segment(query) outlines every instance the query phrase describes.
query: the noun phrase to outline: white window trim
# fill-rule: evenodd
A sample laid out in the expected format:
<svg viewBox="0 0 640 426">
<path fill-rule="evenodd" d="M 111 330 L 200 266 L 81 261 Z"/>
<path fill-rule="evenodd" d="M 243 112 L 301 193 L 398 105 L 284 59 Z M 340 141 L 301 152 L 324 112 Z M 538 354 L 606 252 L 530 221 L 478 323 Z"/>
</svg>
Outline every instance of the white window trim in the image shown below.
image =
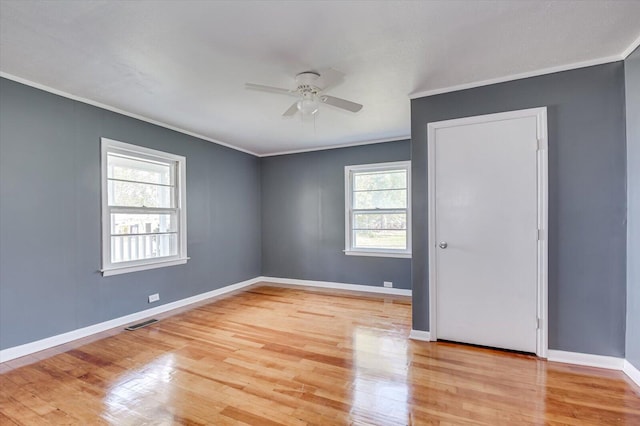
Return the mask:
<svg viewBox="0 0 640 426">
<path fill-rule="evenodd" d="M 186 158 L 181 156 L 101 137 L 101 198 L 102 256 L 102 276 L 109 276 L 182 264 L 188 261 L 187 250 L 186 195 Z M 135 156 L 146 157 L 163 161 L 176 161 L 176 171 L 175 176 L 177 181 L 175 186 L 178 191 L 177 205 L 178 211 L 178 254 L 175 256 L 138 260 L 115 264 L 111 263 L 110 252 L 111 231 L 110 227 L 107 180 L 108 172 L 107 155 L 111 150 L 123 153 L 130 153 Z"/>
<path fill-rule="evenodd" d="M 398 161 L 392 162 L 345 166 L 345 255 L 354 256 L 367 256 L 382 257 L 405 258 L 411 258 L 412 255 L 411 250 L 412 245 L 411 238 L 411 161 Z M 353 172 L 396 170 L 403 167 L 407 172 L 407 250 L 383 249 L 373 249 L 375 248 L 364 249 L 360 248 L 354 249 L 351 242 L 352 234 L 352 181 Z"/>
</svg>

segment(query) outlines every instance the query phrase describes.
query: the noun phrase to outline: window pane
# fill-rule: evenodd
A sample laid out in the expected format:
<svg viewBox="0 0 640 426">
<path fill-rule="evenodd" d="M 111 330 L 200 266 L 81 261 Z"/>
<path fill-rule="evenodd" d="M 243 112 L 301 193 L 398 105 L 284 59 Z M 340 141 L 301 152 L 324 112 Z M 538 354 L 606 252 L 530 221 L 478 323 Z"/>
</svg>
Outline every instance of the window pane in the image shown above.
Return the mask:
<svg viewBox="0 0 640 426">
<path fill-rule="evenodd" d="M 406 244 L 406 231 L 404 230 L 393 231 L 385 230 L 358 230 L 353 231 L 354 241 L 353 248 L 367 248 L 390 249 L 398 249 L 403 250 L 407 249 Z"/>
<path fill-rule="evenodd" d="M 406 189 L 394 189 L 392 190 L 377 191 L 355 192 L 353 194 L 353 209 L 397 208 L 406 208 L 407 204 L 407 193 Z"/>
<path fill-rule="evenodd" d="M 354 213 L 353 227 L 356 229 L 406 229 L 406 213 L 390 213 L 386 214 L 374 213 Z"/>
<path fill-rule="evenodd" d="M 115 214 L 111 214 L 111 234 L 143 234 L 156 233 L 175 232 L 177 228 L 175 218 L 175 214 L 140 214 L 119 213 Z"/>
<path fill-rule="evenodd" d="M 135 181 L 168 185 L 172 185 L 172 165 L 159 163 L 126 157 L 120 155 L 108 154 L 108 178 L 113 179 L 119 179 Z"/>
<path fill-rule="evenodd" d="M 405 170 L 395 170 L 393 171 L 365 172 L 354 174 L 354 190 L 392 189 L 404 189 L 407 187 L 406 172 Z"/>
<path fill-rule="evenodd" d="M 177 234 L 162 234 L 164 235 L 118 236 L 111 236 L 111 255 L 112 263 L 117 263 L 138 260 L 171 256 L 176 256 L 178 252 L 178 241 Z"/>
<path fill-rule="evenodd" d="M 173 187 L 161 186 L 150 184 L 116 181 L 108 180 L 108 205 L 113 206 L 142 207 L 159 207 L 170 208 L 174 207 Z"/>
</svg>

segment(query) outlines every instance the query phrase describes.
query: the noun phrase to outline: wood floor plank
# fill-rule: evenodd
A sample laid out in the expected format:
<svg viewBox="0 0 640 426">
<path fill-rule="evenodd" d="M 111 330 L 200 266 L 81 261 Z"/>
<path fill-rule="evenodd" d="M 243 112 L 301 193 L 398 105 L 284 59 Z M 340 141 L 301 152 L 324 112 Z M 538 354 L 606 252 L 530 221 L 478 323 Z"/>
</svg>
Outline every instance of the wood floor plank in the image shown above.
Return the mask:
<svg viewBox="0 0 640 426">
<path fill-rule="evenodd" d="M 133 332 L 113 330 L 0 365 L 0 425 L 90 424 L 277 425 L 422 425 L 431 424 L 540 425 L 640 425 L 640 389 L 625 378 L 621 372 L 547 362 L 532 356 L 444 342 L 420 342 L 407 339 L 411 326 L 410 298 L 272 285 L 264 283 L 244 291 L 161 315 L 159 322 Z"/>
</svg>

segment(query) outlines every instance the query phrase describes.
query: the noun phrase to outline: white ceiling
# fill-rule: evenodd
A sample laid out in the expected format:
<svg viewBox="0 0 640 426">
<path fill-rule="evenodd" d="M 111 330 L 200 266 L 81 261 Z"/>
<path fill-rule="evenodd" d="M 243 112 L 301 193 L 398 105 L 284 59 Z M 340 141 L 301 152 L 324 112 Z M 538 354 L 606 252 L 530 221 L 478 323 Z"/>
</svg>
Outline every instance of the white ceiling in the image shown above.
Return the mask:
<svg viewBox="0 0 640 426">
<path fill-rule="evenodd" d="M 408 137 L 410 133 L 410 94 L 438 91 L 447 88 L 555 68 L 560 69 L 620 59 L 625 51 L 637 44 L 640 33 L 640 1 L 250 1 L 26 1 L 0 0 L 0 69 L 5 77 L 24 80 L 233 146 L 259 155 Z M 364 104 L 364 109 L 355 115 L 323 105 L 314 123 L 280 117 L 294 99 L 286 96 L 245 90 L 243 84 L 249 82 L 291 88 L 296 72 L 330 68 L 345 74 L 344 82 L 327 93 Z"/>
</svg>

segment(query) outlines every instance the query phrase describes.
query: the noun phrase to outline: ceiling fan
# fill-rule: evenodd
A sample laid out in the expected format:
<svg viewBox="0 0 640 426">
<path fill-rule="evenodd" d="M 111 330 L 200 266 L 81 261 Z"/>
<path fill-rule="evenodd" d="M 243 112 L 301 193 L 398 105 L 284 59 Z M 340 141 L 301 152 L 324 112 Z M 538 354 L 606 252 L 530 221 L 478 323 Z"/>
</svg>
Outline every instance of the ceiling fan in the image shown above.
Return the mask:
<svg viewBox="0 0 640 426">
<path fill-rule="evenodd" d="M 306 71 L 296 75 L 295 79 L 296 83 L 296 88 L 292 89 L 285 89 L 257 84 L 247 83 L 244 86 L 248 89 L 293 96 L 299 98 L 282 115 L 286 117 L 294 116 L 299 111 L 303 116 L 312 116 L 317 113 L 320 105 L 322 103 L 355 113 L 361 110 L 363 105 L 340 98 L 324 94 L 323 92 L 328 86 L 323 89 L 320 83 L 320 73 L 313 71 Z"/>
</svg>

